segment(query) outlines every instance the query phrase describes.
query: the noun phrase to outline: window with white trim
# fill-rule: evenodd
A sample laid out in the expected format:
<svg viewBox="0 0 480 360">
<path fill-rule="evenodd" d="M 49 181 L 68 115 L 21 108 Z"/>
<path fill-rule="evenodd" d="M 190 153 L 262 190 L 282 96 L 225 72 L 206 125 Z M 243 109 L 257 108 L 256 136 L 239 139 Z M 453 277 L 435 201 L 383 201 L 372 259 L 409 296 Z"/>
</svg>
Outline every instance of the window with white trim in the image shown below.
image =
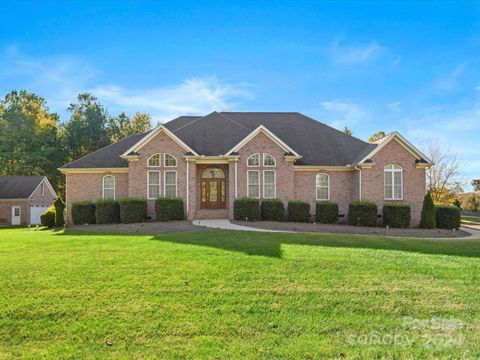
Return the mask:
<svg viewBox="0 0 480 360">
<path fill-rule="evenodd" d="M 263 166 L 268 167 L 272 167 L 276 166 L 276 159 L 271 155 L 267 153 L 264 153 L 263 156 Z"/>
<path fill-rule="evenodd" d="M 321 173 L 316 175 L 316 200 L 322 201 L 323 200 L 329 200 L 330 198 L 330 191 L 329 184 L 330 186 L 329 179 L 329 175 L 324 173 Z"/>
<path fill-rule="evenodd" d="M 274 170 L 264 170 L 263 175 L 263 180 L 264 184 L 263 189 L 263 197 L 266 198 L 275 198 L 276 196 L 276 171 Z"/>
<path fill-rule="evenodd" d="M 253 198 L 259 198 L 260 196 L 260 172 L 257 170 L 251 170 L 247 171 L 247 196 Z"/>
<path fill-rule="evenodd" d="M 148 171 L 147 173 L 147 177 L 148 199 L 157 199 L 160 195 L 160 171 Z"/>
<path fill-rule="evenodd" d="M 177 166 L 177 162 L 176 158 L 173 155 L 166 153 L 164 155 L 164 166 L 167 167 L 175 167 Z"/>
<path fill-rule="evenodd" d="M 41 196 L 45 196 L 45 184 L 43 181 L 40 185 L 40 194 Z"/>
<path fill-rule="evenodd" d="M 403 170 L 400 166 L 392 164 L 384 166 L 384 200 L 403 200 Z"/>
<path fill-rule="evenodd" d="M 256 154 L 252 154 L 249 158 L 248 156 L 247 162 L 247 166 L 252 167 L 258 167 L 260 164 L 260 154 L 258 153 L 254 153 Z"/>
<path fill-rule="evenodd" d="M 148 158 L 147 165 L 149 167 L 159 167 L 160 165 L 160 154 L 154 154 Z"/>
<path fill-rule="evenodd" d="M 103 199 L 115 199 L 115 177 L 111 175 L 107 175 L 103 177 Z"/>
<path fill-rule="evenodd" d="M 165 171 L 164 174 L 164 196 L 167 197 L 176 197 L 177 195 L 177 172 L 175 171 Z"/>
</svg>

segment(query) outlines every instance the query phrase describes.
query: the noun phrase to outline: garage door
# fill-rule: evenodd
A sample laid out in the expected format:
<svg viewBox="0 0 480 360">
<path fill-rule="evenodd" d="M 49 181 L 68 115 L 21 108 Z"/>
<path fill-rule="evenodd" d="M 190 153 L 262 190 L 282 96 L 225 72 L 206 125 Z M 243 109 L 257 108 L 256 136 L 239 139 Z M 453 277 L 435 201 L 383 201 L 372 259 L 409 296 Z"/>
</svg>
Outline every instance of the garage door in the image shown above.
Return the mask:
<svg viewBox="0 0 480 360">
<path fill-rule="evenodd" d="M 48 207 L 46 206 L 31 206 L 30 209 L 30 224 L 33 225 L 40 224 L 40 216 L 45 212 Z"/>
</svg>

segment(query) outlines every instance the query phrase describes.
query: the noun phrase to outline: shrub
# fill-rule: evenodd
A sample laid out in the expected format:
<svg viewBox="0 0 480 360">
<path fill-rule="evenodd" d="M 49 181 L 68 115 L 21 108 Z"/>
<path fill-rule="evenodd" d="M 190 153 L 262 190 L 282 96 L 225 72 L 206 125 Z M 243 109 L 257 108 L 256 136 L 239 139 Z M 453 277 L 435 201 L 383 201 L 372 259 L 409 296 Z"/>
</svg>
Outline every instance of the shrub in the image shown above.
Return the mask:
<svg viewBox="0 0 480 360">
<path fill-rule="evenodd" d="M 460 227 L 461 219 L 461 215 L 460 211 L 457 207 L 451 206 L 436 206 L 436 225 L 438 228 L 449 229 L 457 229 Z"/>
<path fill-rule="evenodd" d="M 261 219 L 269 221 L 283 221 L 285 216 L 285 210 L 283 202 L 280 199 L 277 198 L 273 199 L 267 199 L 261 202 Z"/>
<path fill-rule="evenodd" d="M 120 223 L 120 206 L 118 202 L 111 199 L 99 199 L 96 203 L 96 224 L 103 224 Z"/>
<path fill-rule="evenodd" d="M 51 206 L 42 214 L 40 218 L 41 224 L 43 226 L 47 226 L 45 227 L 51 228 L 55 226 L 55 208 L 52 206 Z"/>
<path fill-rule="evenodd" d="M 155 204 L 156 220 L 160 221 L 181 220 L 185 219 L 184 212 L 184 203 L 181 198 L 165 197 L 155 199 Z"/>
<path fill-rule="evenodd" d="M 420 226 L 422 228 L 430 229 L 434 229 L 436 226 L 436 210 L 431 196 L 429 192 L 425 195 L 421 213 L 421 217 Z"/>
<path fill-rule="evenodd" d="M 337 203 L 330 201 L 320 201 L 316 203 L 316 212 L 315 219 L 317 223 L 336 223 L 338 220 L 339 208 Z"/>
<path fill-rule="evenodd" d="M 73 224 L 77 225 L 86 224 L 95 224 L 95 209 L 96 207 L 94 202 L 90 201 L 79 201 L 77 202 L 73 202 L 71 211 L 72 213 L 72 218 Z"/>
<path fill-rule="evenodd" d="M 58 227 L 63 227 L 65 224 L 65 204 L 61 198 L 62 197 L 57 197 L 57 198 L 54 203 L 55 213 L 55 226 Z"/>
<path fill-rule="evenodd" d="M 410 226 L 411 214 L 411 207 L 407 204 L 385 204 L 383 207 L 383 224 L 390 227 L 395 228 L 405 228 Z"/>
<path fill-rule="evenodd" d="M 126 197 L 118 200 L 120 207 L 120 219 L 121 223 L 128 223 L 143 222 L 147 216 L 147 200 L 143 198 L 137 197 Z"/>
<path fill-rule="evenodd" d="M 368 200 L 357 200 L 349 204 L 348 221 L 350 225 L 361 226 L 366 226 L 375 227 L 377 224 L 377 215 L 378 209 L 376 203 Z"/>
<path fill-rule="evenodd" d="M 260 204 L 258 199 L 254 198 L 242 197 L 244 198 L 239 198 L 234 200 L 234 220 L 242 220 L 255 221 L 260 219 Z"/>
<path fill-rule="evenodd" d="M 307 222 L 309 221 L 310 213 L 310 204 L 306 202 L 295 200 L 288 202 L 288 221 L 293 222 Z"/>
</svg>

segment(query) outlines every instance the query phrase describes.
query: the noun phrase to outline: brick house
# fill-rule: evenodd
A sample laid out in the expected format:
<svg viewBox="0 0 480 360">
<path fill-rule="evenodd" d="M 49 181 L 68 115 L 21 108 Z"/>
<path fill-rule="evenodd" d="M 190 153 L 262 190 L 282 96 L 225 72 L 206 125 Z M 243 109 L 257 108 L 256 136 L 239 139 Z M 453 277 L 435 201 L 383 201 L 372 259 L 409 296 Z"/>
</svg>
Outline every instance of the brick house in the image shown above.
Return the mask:
<svg viewBox="0 0 480 360">
<path fill-rule="evenodd" d="M 0 176 L 0 225 L 33 225 L 40 224 L 40 216 L 47 208 L 53 204 L 57 196 L 48 179 L 44 176 Z"/>
<path fill-rule="evenodd" d="M 147 198 L 149 216 L 154 217 L 154 199 L 160 196 L 178 196 L 185 200 L 187 219 L 218 218 L 231 218 L 233 214 L 233 200 L 238 197 L 279 198 L 286 202 L 292 199 L 308 201 L 314 213 L 316 200 L 330 200 L 338 202 L 341 216 L 347 214 L 349 202 L 358 199 L 375 200 L 381 212 L 382 204 L 394 202 L 410 203 L 412 210 L 412 225 L 418 225 L 425 188 L 425 169 L 433 164 L 422 153 L 398 133 L 394 132 L 375 143 L 364 142 L 299 113 L 214 112 L 205 116 L 181 116 L 144 134 L 134 135 L 89 154 L 60 168 L 66 177 L 67 222 L 70 218 L 71 201 L 136 196 Z"/>
</svg>

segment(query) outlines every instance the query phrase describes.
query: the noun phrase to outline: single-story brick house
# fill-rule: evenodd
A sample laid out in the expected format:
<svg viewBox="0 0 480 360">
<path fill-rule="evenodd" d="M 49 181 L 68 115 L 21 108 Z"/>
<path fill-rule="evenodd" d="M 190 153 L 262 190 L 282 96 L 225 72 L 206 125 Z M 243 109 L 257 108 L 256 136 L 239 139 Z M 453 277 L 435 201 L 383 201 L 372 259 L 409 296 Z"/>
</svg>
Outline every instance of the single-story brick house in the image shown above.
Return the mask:
<svg viewBox="0 0 480 360">
<path fill-rule="evenodd" d="M 136 196 L 147 198 L 149 216 L 154 217 L 154 199 L 160 196 L 177 196 L 184 199 L 188 219 L 218 218 L 232 218 L 234 199 L 240 197 L 279 198 L 286 202 L 293 199 L 309 201 L 313 214 L 316 201 L 329 199 L 338 202 L 341 215 L 346 215 L 350 201 L 358 199 L 369 199 L 378 203 L 380 211 L 383 203 L 400 202 L 410 203 L 412 210 L 412 225 L 418 225 L 425 189 L 425 169 L 433 164 L 420 151 L 398 133 L 392 133 L 375 143 L 367 143 L 299 113 L 251 112 L 214 112 L 204 116 L 181 116 L 146 133 L 132 136 L 98 150 L 59 169 L 66 175 L 67 222 L 70 218 L 71 201 Z"/>
<path fill-rule="evenodd" d="M 45 176 L 0 176 L 0 225 L 33 225 L 40 224 L 40 215 L 54 202 L 57 197 L 56 193 L 48 180 Z"/>
</svg>

